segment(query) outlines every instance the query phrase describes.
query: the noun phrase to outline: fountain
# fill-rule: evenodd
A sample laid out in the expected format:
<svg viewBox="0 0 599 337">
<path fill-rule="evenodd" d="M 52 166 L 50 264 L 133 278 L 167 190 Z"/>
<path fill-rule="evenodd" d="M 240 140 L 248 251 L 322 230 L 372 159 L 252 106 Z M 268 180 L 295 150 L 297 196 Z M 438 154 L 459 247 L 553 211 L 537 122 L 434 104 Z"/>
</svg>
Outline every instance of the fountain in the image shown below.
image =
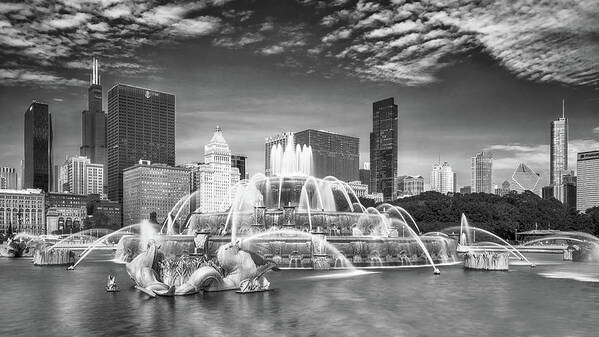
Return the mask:
<svg viewBox="0 0 599 337">
<path fill-rule="evenodd" d="M 532 269 L 536 265 L 530 261 L 517 249 L 505 240 L 494 234 L 486 230 L 469 225 L 466 215 L 462 213 L 459 231 L 459 242 L 457 251 L 464 254 L 465 262 L 465 267 L 470 269 L 493 270 L 507 270 L 509 265 L 509 255 L 513 255 L 520 260 L 525 261 Z M 455 233 L 458 227 L 450 227 L 443 230 L 446 233 Z M 480 240 L 476 241 L 477 232 Z"/>
<path fill-rule="evenodd" d="M 295 145 L 293 138 L 289 138 L 285 147 L 278 145 L 272 147 L 271 152 L 272 177 L 259 174 L 242 181 L 232 188 L 234 192 L 232 203 L 227 212 L 193 212 L 177 234 L 173 225 L 174 219 L 166 219 L 167 235 L 158 235 L 154 238 L 159 244 L 161 253 L 171 257 L 198 254 L 197 250 L 210 257 L 215 257 L 220 247 L 232 242 L 239 242 L 241 246 L 276 262 L 283 268 L 312 269 L 324 270 L 340 268 L 372 268 L 431 267 L 435 274 L 439 273 L 437 264 L 457 263 L 457 242 L 446 236 L 419 236 L 420 230 L 411 215 L 402 208 L 388 204 L 366 208 L 361 204 L 355 192 L 348 184 L 333 177 L 317 178 L 312 175 L 312 149 L 308 146 Z M 136 236 L 125 236 L 120 241 L 117 250 L 119 257 L 124 261 L 129 261 L 145 249 Z M 182 199 L 171 211 L 177 217 L 192 195 Z M 201 249 L 194 244 L 194 240 L 199 234 L 203 239 Z"/>
</svg>

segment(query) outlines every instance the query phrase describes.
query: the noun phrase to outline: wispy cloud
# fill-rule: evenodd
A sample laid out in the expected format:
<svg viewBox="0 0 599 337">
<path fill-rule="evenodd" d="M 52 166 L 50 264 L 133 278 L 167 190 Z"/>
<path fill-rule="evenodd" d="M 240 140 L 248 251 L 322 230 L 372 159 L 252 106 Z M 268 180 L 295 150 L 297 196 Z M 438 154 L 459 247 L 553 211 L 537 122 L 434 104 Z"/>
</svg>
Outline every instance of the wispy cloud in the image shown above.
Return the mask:
<svg viewBox="0 0 599 337">
<path fill-rule="evenodd" d="M 492 2 L 468 1 L 451 2 L 436 0 L 375 2 L 366 0 L 302 1 L 281 0 L 281 8 L 265 15 L 248 7 L 248 3 L 225 0 L 203 0 L 168 2 L 144 2 L 136 0 L 105 0 L 99 1 L 75 0 L 41 1 L 31 4 L 0 1 L 0 57 L 17 59 L 14 71 L 37 65 L 44 72 L 59 64 L 65 64 L 90 55 L 91 45 L 96 52 L 118 51 L 121 58 L 137 59 L 141 47 L 185 41 L 210 36 L 213 46 L 235 49 L 247 48 L 266 57 L 283 54 L 306 66 L 306 72 L 314 72 L 313 68 L 325 64 L 354 76 L 375 81 L 389 81 L 404 85 L 422 85 L 436 81 L 437 73 L 459 55 L 478 49 L 484 50 L 517 76 L 540 82 L 559 82 L 574 85 L 599 85 L 599 43 L 595 37 L 599 28 L 599 2 L 592 0 L 552 0 L 536 3 L 520 0 L 504 0 Z M 302 15 L 288 15 L 302 9 Z"/>
</svg>

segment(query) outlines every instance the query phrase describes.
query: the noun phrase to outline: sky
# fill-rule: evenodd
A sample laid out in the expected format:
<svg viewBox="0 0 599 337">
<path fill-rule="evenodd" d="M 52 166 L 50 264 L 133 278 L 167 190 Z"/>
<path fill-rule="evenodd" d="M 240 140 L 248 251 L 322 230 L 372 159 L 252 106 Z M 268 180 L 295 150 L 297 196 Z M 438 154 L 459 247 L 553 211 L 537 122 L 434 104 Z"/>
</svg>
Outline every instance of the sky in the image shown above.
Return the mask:
<svg viewBox="0 0 599 337">
<path fill-rule="evenodd" d="M 216 125 L 220 125 L 233 153 L 247 154 L 250 175 L 264 170 L 264 139 L 278 132 L 323 129 L 360 138 L 361 164 L 369 159 L 369 133 L 372 127 L 372 102 L 394 96 L 399 112 L 399 174 L 422 175 L 428 184 L 433 163 L 446 160 L 457 173 L 458 186 L 470 185 L 470 158 L 479 151 L 491 151 L 494 156 L 493 182 L 500 185 L 522 161 L 541 175 L 543 185 L 548 183 L 550 122 L 562 114 L 562 98 L 569 123 L 570 169 L 575 169 L 576 152 L 599 149 L 599 4 L 596 0 L 556 1 L 441 1 L 261 0 L 251 1 L 219 0 L 190 1 L 86 0 L 30 1 L 0 2 L 0 166 L 18 167 L 23 154 L 23 113 L 34 98 L 49 104 L 54 122 L 56 163 L 61 163 L 66 155 L 78 155 L 81 138 L 81 112 L 86 106 L 92 56 L 98 58 L 104 94 L 118 82 L 176 94 L 176 163 L 203 160 L 203 146 L 208 142 Z"/>
</svg>

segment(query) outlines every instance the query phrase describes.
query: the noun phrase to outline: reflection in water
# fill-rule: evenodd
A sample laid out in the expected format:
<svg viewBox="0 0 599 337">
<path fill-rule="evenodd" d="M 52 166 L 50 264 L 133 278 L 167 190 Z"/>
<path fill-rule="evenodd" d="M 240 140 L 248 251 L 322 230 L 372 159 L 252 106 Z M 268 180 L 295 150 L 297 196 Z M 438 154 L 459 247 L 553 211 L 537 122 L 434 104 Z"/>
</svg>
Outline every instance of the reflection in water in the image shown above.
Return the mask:
<svg viewBox="0 0 599 337">
<path fill-rule="evenodd" d="M 560 262 L 561 256 L 535 256 L 533 260 L 555 264 L 539 264 L 536 269 L 516 265 L 507 272 L 468 272 L 457 266 L 445 266 L 441 276 L 434 276 L 426 269 L 359 271 L 360 275 L 345 275 L 344 271 L 329 273 L 306 271 L 285 271 L 268 274 L 275 291 L 243 296 L 230 291 L 183 297 L 153 299 L 134 289 L 122 265 L 106 262 L 111 256 L 98 252 L 74 271 L 66 272 L 63 267 L 33 267 L 28 259 L 0 259 L 0 282 L 3 292 L 0 314 L 0 336 L 71 335 L 85 336 L 118 335 L 295 336 L 367 335 L 372 336 L 508 336 L 513 335 L 564 336 L 593 336 L 599 327 L 596 318 L 599 314 L 599 294 L 593 281 L 584 277 L 599 278 L 595 264 Z M 114 273 L 121 288 L 121 293 L 107 293 L 103 290 L 108 273 Z"/>
</svg>

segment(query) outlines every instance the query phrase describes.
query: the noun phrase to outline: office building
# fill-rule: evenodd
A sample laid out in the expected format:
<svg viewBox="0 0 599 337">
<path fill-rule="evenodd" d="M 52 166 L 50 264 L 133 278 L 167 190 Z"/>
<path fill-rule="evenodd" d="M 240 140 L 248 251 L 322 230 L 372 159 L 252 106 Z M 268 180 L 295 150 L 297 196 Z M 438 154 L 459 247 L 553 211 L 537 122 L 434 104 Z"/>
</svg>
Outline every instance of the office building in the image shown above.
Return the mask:
<svg viewBox="0 0 599 337">
<path fill-rule="evenodd" d="M 378 192 L 383 193 L 384 200 L 390 200 L 395 194 L 395 177 L 397 176 L 398 164 L 398 107 L 394 102 L 394 98 L 390 98 L 373 103 L 373 128 L 370 134 L 370 160 L 371 178 L 370 189 L 371 193 Z"/>
<path fill-rule="evenodd" d="M 55 192 L 47 194 L 46 201 L 47 210 L 46 214 L 47 232 L 49 234 L 69 234 L 82 230 L 84 222 L 87 217 L 87 196 L 82 194 L 64 193 L 58 193 Z"/>
<path fill-rule="evenodd" d="M 122 209 L 119 202 L 101 199 L 100 195 L 95 194 L 88 196 L 87 208 L 88 214 L 88 220 L 92 228 L 98 228 L 119 229 L 121 227 L 121 221 L 122 217 L 121 214 Z"/>
<path fill-rule="evenodd" d="M 192 190 L 197 191 L 194 202 L 192 207 L 201 212 L 210 212 L 225 211 L 231 204 L 234 193 L 233 189 L 238 183 L 240 179 L 240 174 L 238 168 L 231 165 L 231 151 L 223 135 L 221 128 L 217 126 L 213 136 L 205 147 L 204 152 L 204 163 L 196 165 L 192 170 Z"/>
<path fill-rule="evenodd" d="M 294 134 L 294 140 L 296 145 L 305 146 L 310 146 L 312 150 L 312 175 L 318 178 L 323 178 L 328 176 L 332 176 L 343 181 L 354 181 L 359 179 L 359 138 L 343 135 L 321 130 L 308 129 Z"/>
<path fill-rule="evenodd" d="M 82 112 L 82 138 L 80 150 L 80 155 L 88 158 L 93 164 L 100 164 L 104 166 L 103 171 L 104 175 L 103 179 L 103 183 L 107 183 L 107 163 L 106 140 L 106 127 L 107 121 L 105 112 L 102 109 L 102 87 L 100 83 L 100 78 L 97 58 L 92 58 L 92 72 L 90 78 L 90 85 L 88 89 L 88 109 Z"/>
<path fill-rule="evenodd" d="M 15 168 L 7 167 L 0 167 L 0 189 L 18 189 L 18 176 L 17 172 Z"/>
<path fill-rule="evenodd" d="M 480 152 L 471 158 L 471 184 L 473 193 L 493 193 L 492 172 L 492 165 L 493 157 L 492 153 L 486 152 Z"/>
<path fill-rule="evenodd" d="M 588 209 L 594 207 L 599 206 L 599 150 L 581 152 L 577 154 L 577 200 L 576 205 L 578 210 L 584 212 Z"/>
<path fill-rule="evenodd" d="M 265 138 L 265 175 L 269 176 L 273 175 L 273 170 L 271 167 L 271 153 L 274 147 L 278 145 L 283 149 L 285 149 L 289 140 L 293 140 L 294 132 L 283 132 L 270 137 Z"/>
<path fill-rule="evenodd" d="M 240 176 L 240 180 L 247 179 L 249 179 L 249 174 L 247 171 L 247 156 L 243 155 L 231 155 L 231 166 L 236 168 L 239 170 Z"/>
<path fill-rule="evenodd" d="M 471 192 L 471 186 L 464 186 L 460 188 L 459 193 L 462 194 L 470 194 Z"/>
<path fill-rule="evenodd" d="M 45 195 L 43 191 L 39 189 L 24 189 L 20 190 L 10 189 L 0 190 L 0 232 L 7 233 L 10 225 L 13 233 L 18 233 L 23 232 L 36 235 L 45 234 L 46 232 L 44 215 L 45 213 Z"/>
<path fill-rule="evenodd" d="M 125 169 L 123 173 L 123 226 L 127 226 L 139 223 L 149 218 L 151 212 L 156 212 L 158 221 L 163 222 L 166 218 L 168 213 L 180 199 L 188 195 L 190 190 L 189 170 L 185 168 L 169 166 L 165 164 L 153 164 L 149 161 L 141 160 L 137 164 Z"/>
<path fill-rule="evenodd" d="M 443 194 L 451 193 L 455 193 L 456 183 L 456 175 L 449 164 L 445 162 L 442 164 L 438 163 L 438 164 L 433 165 L 431 176 L 431 190 L 436 191 Z"/>
<path fill-rule="evenodd" d="M 123 170 L 136 164 L 142 159 L 171 166 L 175 165 L 175 95 L 148 89 L 121 84 L 117 84 L 108 91 L 107 141 L 108 151 L 108 196 L 110 200 L 122 202 L 123 198 Z"/>
<path fill-rule="evenodd" d="M 95 194 L 104 195 L 104 180 L 104 165 L 92 163 L 87 157 L 79 156 L 68 158 L 59 170 L 60 171 L 58 184 L 60 192 L 66 192 L 83 195 Z"/>
<path fill-rule="evenodd" d="M 53 152 L 53 140 L 52 119 L 47 104 L 34 101 L 28 108 L 25 113 L 24 120 L 24 156 L 22 184 L 25 189 L 31 188 L 36 189 L 40 189 L 48 193 L 51 189 L 53 162 L 52 158 Z"/>
</svg>

